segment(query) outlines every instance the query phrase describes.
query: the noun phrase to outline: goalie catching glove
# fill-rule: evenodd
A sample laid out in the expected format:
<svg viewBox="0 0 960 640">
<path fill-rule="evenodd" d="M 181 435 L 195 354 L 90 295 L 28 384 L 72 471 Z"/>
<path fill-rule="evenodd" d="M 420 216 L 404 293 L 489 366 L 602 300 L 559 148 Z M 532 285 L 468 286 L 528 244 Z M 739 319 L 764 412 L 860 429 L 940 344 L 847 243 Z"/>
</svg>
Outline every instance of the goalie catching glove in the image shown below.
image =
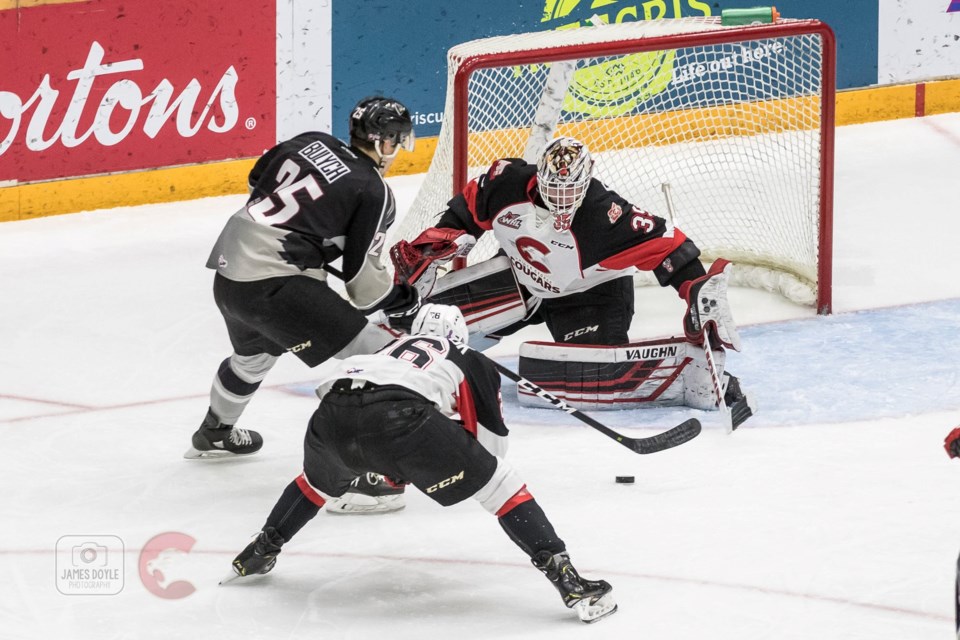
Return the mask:
<svg viewBox="0 0 960 640">
<path fill-rule="evenodd" d="M 411 242 L 404 240 L 397 242 L 390 250 L 390 256 L 395 268 L 397 281 L 406 281 L 415 286 L 423 298 L 429 297 L 436 281 L 438 268 L 455 258 L 465 256 L 476 243 L 476 239 L 462 230 L 432 227 L 425 230 Z"/>
<path fill-rule="evenodd" d="M 709 331 L 712 337 L 711 342 L 713 347 L 720 345 L 740 351 L 741 341 L 727 301 L 728 270 L 732 263 L 724 259 L 717 259 L 705 276 L 683 283 L 678 291 L 687 304 L 687 310 L 684 317 L 684 328 L 686 339 L 696 344 L 703 344 L 705 332 Z"/>
</svg>

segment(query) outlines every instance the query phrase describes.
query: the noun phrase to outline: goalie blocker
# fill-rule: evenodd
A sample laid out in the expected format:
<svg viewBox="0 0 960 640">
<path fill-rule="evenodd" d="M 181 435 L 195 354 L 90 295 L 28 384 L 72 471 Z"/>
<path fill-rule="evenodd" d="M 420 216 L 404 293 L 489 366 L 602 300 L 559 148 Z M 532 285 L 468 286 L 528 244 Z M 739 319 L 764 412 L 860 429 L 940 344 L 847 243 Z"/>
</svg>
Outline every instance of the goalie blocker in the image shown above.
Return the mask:
<svg viewBox="0 0 960 640">
<path fill-rule="evenodd" d="M 708 365 L 702 348 L 681 338 L 668 338 L 634 343 L 620 346 L 577 345 L 543 342 L 525 342 L 520 347 L 519 371 L 521 375 L 580 410 L 598 410 L 648 408 L 656 406 L 686 406 L 703 410 L 716 410 L 717 402 Z M 713 350 L 714 361 L 724 381 L 724 391 L 733 411 L 740 410 L 744 414 L 738 424 L 753 414 L 752 408 L 746 396 L 740 391 L 738 381 L 728 374 L 724 375 L 725 351 Z M 534 395 L 518 389 L 520 405 L 543 406 Z"/>
</svg>

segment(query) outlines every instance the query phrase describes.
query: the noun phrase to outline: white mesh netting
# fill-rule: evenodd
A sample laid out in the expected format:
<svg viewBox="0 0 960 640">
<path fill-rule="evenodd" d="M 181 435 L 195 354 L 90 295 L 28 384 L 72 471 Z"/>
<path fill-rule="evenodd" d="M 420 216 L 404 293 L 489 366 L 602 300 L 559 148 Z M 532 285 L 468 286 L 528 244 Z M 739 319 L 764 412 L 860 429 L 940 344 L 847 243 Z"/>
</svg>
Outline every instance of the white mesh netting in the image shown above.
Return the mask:
<svg viewBox="0 0 960 640">
<path fill-rule="evenodd" d="M 763 27 L 721 27 L 717 18 L 683 18 L 496 37 L 462 44 L 450 50 L 445 118 L 429 173 L 397 236 L 409 239 L 434 222 L 454 192 L 454 163 L 465 163 L 467 179 L 477 176 L 499 157 L 523 157 L 532 131 L 542 130 L 543 113 L 556 81 L 547 89 L 551 66 L 566 65 L 573 73 L 553 99 L 555 128 L 546 135 L 572 135 L 586 143 L 597 161 L 596 176 L 635 205 L 669 218 L 661 184 L 670 183 L 678 226 L 699 245 L 707 261 L 722 255 L 735 263 L 734 283 L 774 290 L 802 304 L 817 304 L 821 227 L 825 194 L 821 186 L 821 165 L 833 161 L 822 153 L 824 31 L 820 22 L 787 20 Z M 490 232 L 470 255 L 470 263 L 485 259 L 498 249 Z M 466 119 L 465 144 L 454 147 L 455 112 Z M 455 89 L 458 73 L 466 84 L 465 99 L 458 100 Z M 638 277 L 638 284 L 654 281 Z"/>
</svg>

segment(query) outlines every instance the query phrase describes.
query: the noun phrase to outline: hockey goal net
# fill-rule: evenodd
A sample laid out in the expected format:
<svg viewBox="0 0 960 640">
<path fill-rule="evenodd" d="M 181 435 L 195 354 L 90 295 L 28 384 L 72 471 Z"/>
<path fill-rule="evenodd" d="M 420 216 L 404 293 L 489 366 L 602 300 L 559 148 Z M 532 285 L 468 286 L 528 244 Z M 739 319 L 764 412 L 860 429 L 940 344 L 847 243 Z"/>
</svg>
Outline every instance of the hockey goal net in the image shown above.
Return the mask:
<svg viewBox="0 0 960 640">
<path fill-rule="evenodd" d="M 596 160 L 595 175 L 633 204 L 669 219 L 663 185 L 670 184 L 677 225 L 703 250 L 705 262 L 723 256 L 736 264 L 732 283 L 776 291 L 800 304 L 815 305 L 819 313 L 831 312 L 831 239 L 835 65 L 835 45 L 832 31 L 820 21 L 782 19 L 773 24 L 727 27 L 716 16 L 646 21 L 487 38 L 458 45 L 448 52 L 447 94 L 443 124 L 429 172 L 397 235 L 410 239 L 432 224 L 452 196 L 499 157 L 523 157 L 532 163 L 550 138 L 567 134 L 585 142 Z M 495 254 L 497 245 L 490 232 L 468 256 L 471 264 Z M 656 281 L 640 274 L 638 284 Z"/>
</svg>

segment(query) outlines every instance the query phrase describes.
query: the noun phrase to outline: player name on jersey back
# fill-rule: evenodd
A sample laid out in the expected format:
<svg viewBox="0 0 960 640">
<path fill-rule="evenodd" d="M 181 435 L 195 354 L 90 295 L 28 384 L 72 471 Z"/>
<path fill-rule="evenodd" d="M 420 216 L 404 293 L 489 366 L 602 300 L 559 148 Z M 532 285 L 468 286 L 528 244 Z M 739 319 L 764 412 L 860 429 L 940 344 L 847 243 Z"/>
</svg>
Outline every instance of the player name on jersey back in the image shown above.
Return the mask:
<svg viewBox="0 0 960 640">
<path fill-rule="evenodd" d="M 350 172 L 350 170 L 344 162 L 328 147 L 319 141 L 315 141 L 298 151 L 299 155 L 312 164 L 328 183 L 332 183 Z"/>
</svg>

